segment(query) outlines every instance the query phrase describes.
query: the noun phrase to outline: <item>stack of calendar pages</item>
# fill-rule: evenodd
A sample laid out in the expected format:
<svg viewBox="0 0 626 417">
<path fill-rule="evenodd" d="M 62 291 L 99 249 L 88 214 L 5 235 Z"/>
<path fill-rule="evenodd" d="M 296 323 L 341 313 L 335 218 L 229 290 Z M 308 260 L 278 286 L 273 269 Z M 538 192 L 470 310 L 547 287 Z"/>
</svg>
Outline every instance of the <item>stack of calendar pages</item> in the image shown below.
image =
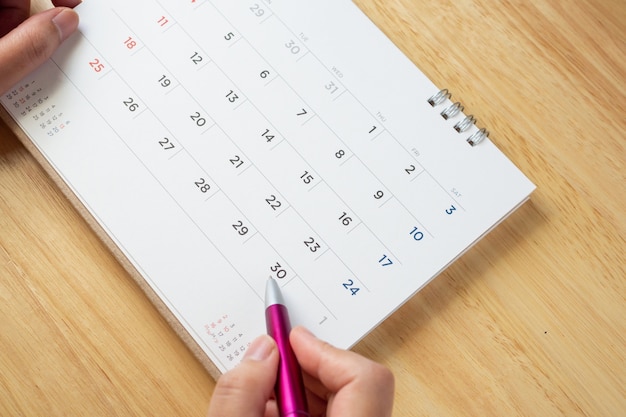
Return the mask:
<svg viewBox="0 0 626 417">
<path fill-rule="evenodd" d="M 91 0 L 76 7 L 82 21 L 78 30 L 47 63 L 0 97 L 25 143 L 186 342 L 214 375 L 234 367 L 252 339 L 265 331 L 263 297 L 268 276 L 278 280 L 289 306 L 293 324 L 302 324 L 335 345 L 347 348 L 357 342 L 528 198 L 535 186 L 506 158 L 445 91 L 435 86 L 349 0 L 261 0 L 245 2 L 226 0 L 193 0 L 172 2 L 163 0 Z"/>
</svg>

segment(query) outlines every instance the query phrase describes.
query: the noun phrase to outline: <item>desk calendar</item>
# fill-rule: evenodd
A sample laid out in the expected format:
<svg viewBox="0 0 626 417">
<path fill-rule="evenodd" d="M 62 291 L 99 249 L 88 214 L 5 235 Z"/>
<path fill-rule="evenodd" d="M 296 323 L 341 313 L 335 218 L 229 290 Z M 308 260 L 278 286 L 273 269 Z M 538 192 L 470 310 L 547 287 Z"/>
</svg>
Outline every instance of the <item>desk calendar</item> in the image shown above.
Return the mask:
<svg viewBox="0 0 626 417">
<path fill-rule="evenodd" d="M 165 0 L 88 0 L 76 8 L 82 20 L 78 32 L 42 67 L 1 96 L 2 104 L 24 133 L 22 139 L 144 289 L 148 295 L 214 376 L 235 366 L 252 339 L 264 332 L 263 299 L 266 280 L 271 276 L 280 283 L 295 324 L 303 324 L 330 343 L 347 348 L 359 340 L 525 200 L 535 187 L 493 144 L 446 91 L 436 88 L 367 18 L 352 2 L 345 0 L 190 0 L 173 2 Z"/>
</svg>

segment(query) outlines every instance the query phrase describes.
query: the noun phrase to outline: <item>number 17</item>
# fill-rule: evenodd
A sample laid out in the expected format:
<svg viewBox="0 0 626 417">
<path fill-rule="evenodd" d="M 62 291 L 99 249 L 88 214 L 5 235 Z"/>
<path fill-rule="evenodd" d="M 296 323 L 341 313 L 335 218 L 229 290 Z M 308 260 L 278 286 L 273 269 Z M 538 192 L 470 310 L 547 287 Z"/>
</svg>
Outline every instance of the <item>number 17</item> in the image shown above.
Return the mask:
<svg viewBox="0 0 626 417">
<path fill-rule="evenodd" d="M 393 264 L 393 260 L 386 255 L 383 255 L 382 258 L 380 258 L 378 262 L 384 267 L 385 266 L 389 266 Z"/>
</svg>

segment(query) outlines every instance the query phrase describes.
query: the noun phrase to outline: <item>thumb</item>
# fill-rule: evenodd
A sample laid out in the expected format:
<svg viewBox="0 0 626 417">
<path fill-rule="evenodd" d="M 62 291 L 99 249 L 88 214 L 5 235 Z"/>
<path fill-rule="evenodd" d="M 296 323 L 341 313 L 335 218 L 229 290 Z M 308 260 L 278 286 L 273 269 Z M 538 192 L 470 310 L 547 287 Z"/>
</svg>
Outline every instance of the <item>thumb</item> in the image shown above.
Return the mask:
<svg viewBox="0 0 626 417">
<path fill-rule="evenodd" d="M 63 7 L 58 7 L 33 15 L 17 27 L 0 39 L 0 92 L 4 92 L 40 65 L 51 56 L 61 43 L 75 31 L 78 25 L 78 15 L 71 9 Z"/>
<path fill-rule="evenodd" d="M 240 364 L 220 377 L 216 385 L 209 408 L 208 417 L 232 417 L 237 416 L 262 417 L 271 412 L 275 414 L 275 406 L 268 403 L 272 395 L 276 379 L 279 356 L 275 341 L 269 336 L 263 335 L 253 341 Z"/>
</svg>

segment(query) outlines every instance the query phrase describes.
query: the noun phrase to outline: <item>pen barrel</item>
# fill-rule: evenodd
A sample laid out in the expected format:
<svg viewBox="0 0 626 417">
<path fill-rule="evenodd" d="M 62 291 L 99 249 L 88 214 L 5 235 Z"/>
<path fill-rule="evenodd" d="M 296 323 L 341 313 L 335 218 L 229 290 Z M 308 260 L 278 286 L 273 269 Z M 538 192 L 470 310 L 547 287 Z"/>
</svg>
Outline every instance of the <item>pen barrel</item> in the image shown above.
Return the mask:
<svg viewBox="0 0 626 417">
<path fill-rule="evenodd" d="M 289 342 L 289 335 L 291 328 L 287 310 L 285 306 L 281 304 L 274 304 L 266 308 L 266 316 L 267 332 L 275 341 L 279 350 L 280 358 L 275 390 L 276 398 L 278 407 L 281 417 L 285 417 L 293 415 L 309 416 L 307 403 L 301 369 Z"/>
</svg>

